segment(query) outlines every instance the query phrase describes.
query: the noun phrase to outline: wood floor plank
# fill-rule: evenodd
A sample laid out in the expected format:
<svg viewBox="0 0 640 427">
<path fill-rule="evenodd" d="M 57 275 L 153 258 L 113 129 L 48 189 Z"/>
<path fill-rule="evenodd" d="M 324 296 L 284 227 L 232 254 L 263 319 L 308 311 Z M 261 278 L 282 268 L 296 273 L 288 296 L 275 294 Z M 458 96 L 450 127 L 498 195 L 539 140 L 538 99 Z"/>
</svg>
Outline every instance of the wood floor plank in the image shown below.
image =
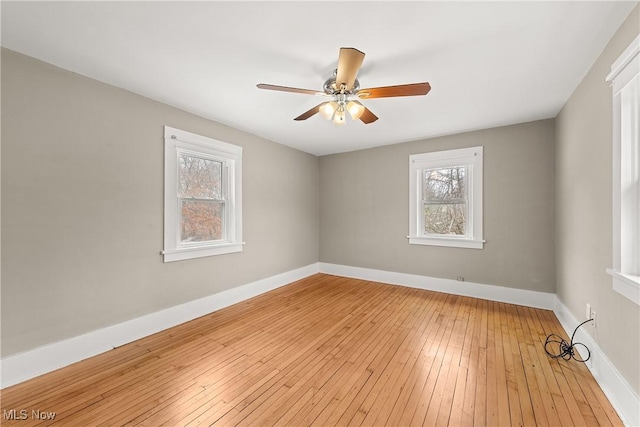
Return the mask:
<svg viewBox="0 0 640 427">
<path fill-rule="evenodd" d="M 287 412 L 291 413 L 295 412 L 295 416 L 301 416 L 298 402 L 291 411 L 290 405 L 291 399 L 295 399 L 299 394 L 299 390 L 308 390 L 313 392 L 304 394 L 309 400 L 313 399 L 316 403 L 326 395 L 326 388 L 330 388 L 325 384 L 332 378 L 336 381 L 342 376 L 353 370 L 354 363 L 348 360 L 354 353 L 358 353 L 365 341 L 369 336 L 370 331 L 361 330 L 365 328 L 358 327 L 352 331 L 353 333 L 344 337 L 344 339 L 334 347 L 330 353 L 331 357 L 325 365 L 322 371 L 315 375 L 302 378 L 295 383 L 289 382 L 290 387 L 289 392 L 282 397 L 281 402 L 276 401 L 269 404 L 270 408 L 263 412 L 259 418 L 260 422 L 269 424 L 277 422 L 282 423 L 281 419 Z M 352 342 L 353 346 L 346 347 L 341 345 L 346 340 Z M 333 360 L 339 361 L 347 358 L 347 362 L 334 363 L 329 363 Z M 314 409 L 318 409 L 318 403 L 311 405 Z M 371 313 L 381 317 L 382 313 L 374 312 Z M 370 317 L 373 319 L 382 320 L 378 317 Z M 307 423 L 311 424 L 312 419 Z M 360 326 L 365 325 L 362 322 Z"/>
<path fill-rule="evenodd" d="M 474 425 L 475 405 L 475 401 L 477 382 L 477 362 L 479 355 L 480 343 L 479 345 L 480 335 L 480 331 L 482 327 L 482 300 L 477 300 L 473 318 L 472 319 L 472 338 L 469 345 L 469 354 L 468 359 L 462 359 L 463 365 L 467 367 L 468 371 L 467 376 L 467 382 L 465 388 L 465 394 L 463 400 L 463 410 L 461 416 L 461 425 L 467 426 Z"/>
<path fill-rule="evenodd" d="M 401 389 L 396 396 L 395 404 L 387 418 L 385 424 L 392 425 L 402 425 L 402 417 L 406 415 L 410 417 L 415 409 L 417 397 L 413 397 L 412 393 L 416 387 L 424 382 L 433 358 L 429 359 L 428 354 L 431 344 L 430 337 L 434 334 L 438 327 L 437 317 L 438 307 L 445 301 L 441 298 L 437 306 L 433 305 L 429 306 L 429 323 L 423 334 L 422 345 L 418 352 L 412 356 L 413 361 L 413 365 L 408 373 L 408 377 L 401 386 Z M 376 421 L 380 424 L 385 423 L 383 419 L 386 416 L 382 412 Z"/>
<path fill-rule="evenodd" d="M 512 317 L 506 304 L 500 304 L 501 314 L 501 321 L 500 325 L 502 340 L 502 350 L 504 361 L 504 370 L 506 385 L 506 390 L 508 401 L 509 422 L 507 424 L 514 426 L 521 426 L 525 425 L 522 414 L 521 401 L 521 387 L 519 387 L 516 370 L 516 362 L 514 362 L 512 343 L 512 337 L 510 332 L 509 325 L 512 321 Z"/>
<path fill-rule="evenodd" d="M 317 274 L 294 283 L 1 391 L 2 426 L 70 425 L 185 426 L 237 425 L 250 426 L 382 426 L 468 426 L 623 425 L 620 419 L 584 364 L 549 357 L 542 348 L 547 334 L 554 333 L 565 336 L 557 319 L 550 311 L 323 274 Z M 56 412 L 55 420 L 11 419 L 11 410 Z"/>
<path fill-rule="evenodd" d="M 506 363 L 504 353 L 504 338 L 502 332 L 502 303 L 495 303 L 494 316 L 494 323 L 493 327 L 495 332 L 495 345 L 497 384 L 498 408 L 498 425 L 509 425 L 511 421 L 510 414 L 509 397 L 508 388 Z"/>
<path fill-rule="evenodd" d="M 443 387 L 432 398 L 433 405 L 429 405 L 435 410 L 431 413 L 428 412 L 424 422 L 427 425 L 448 425 L 451 412 L 459 368 L 464 339 L 464 332 L 466 329 L 466 308 L 463 297 L 460 297 L 453 303 L 458 307 L 456 317 L 453 323 L 453 330 L 446 349 L 446 353 L 451 355 L 449 362 L 448 370 L 445 377 L 443 377 Z"/>
<path fill-rule="evenodd" d="M 532 400 L 528 389 L 526 375 L 524 367 L 524 361 L 520 352 L 519 342 L 524 341 L 520 318 L 516 306 L 509 305 L 506 307 L 509 315 L 507 327 L 510 339 L 511 357 L 515 378 L 518 397 L 518 401 L 522 418 L 522 424 L 525 426 L 532 426 L 536 425 L 536 419 L 534 413 Z"/>
<path fill-rule="evenodd" d="M 392 313 L 395 315 L 402 312 L 402 310 L 397 310 L 399 309 L 392 304 L 399 304 L 402 300 L 402 296 L 409 290 L 400 290 L 394 294 L 394 298 L 390 299 L 391 304 L 388 304 L 384 307 L 382 312 Z M 237 419 L 243 419 L 240 417 L 246 417 L 251 412 L 258 408 L 268 400 L 266 399 L 261 399 L 260 401 L 252 402 L 250 408 L 244 408 L 244 410 L 239 412 Z M 313 365 L 320 369 L 327 360 L 319 365 Z M 315 374 L 315 372 L 306 372 L 305 375 L 308 376 L 312 376 L 309 374 Z M 229 420 L 221 419 L 220 422 L 225 423 L 229 422 Z M 291 378 L 296 378 L 296 375 L 291 375 Z M 302 365 L 296 369 L 298 369 L 305 365 Z M 283 422 L 281 419 L 279 422 Z M 365 308 L 367 306 L 362 306 Z"/>
<path fill-rule="evenodd" d="M 363 369 L 371 372 L 366 381 L 348 401 L 344 401 L 345 405 L 340 407 L 341 416 L 335 423 L 346 425 L 352 422 L 356 423 L 353 419 L 358 413 L 362 404 L 382 374 L 390 359 L 397 349 L 402 340 L 403 334 L 403 323 L 410 317 L 409 302 L 405 301 L 399 312 L 393 314 L 394 323 L 386 330 L 378 344 L 379 350 L 373 358 L 366 364 L 361 365 Z M 367 414 L 360 413 L 357 418 Z"/>
<path fill-rule="evenodd" d="M 427 338 L 424 332 L 428 325 L 430 318 L 426 316 L 426 310 L 428 303 L 418 305 L 415 315 L 424 320 L 420 323 L 414 324 L 410 334 L 406 336 L 398 351 L 392 360 L 396 366 L 391 366 L 378 382 L 376 389 L 372 390 L 363 404 L 362 408 L 367 415 L 363 421 L 362 425 L 378 425 L 385 424 L 387 419 L 397 400 L 399 391 L 414 363 Z"/>
<path fill-rule="evenodd" d="M 411 346 L 411 352 L 406 351 L 405 356 L 397 361 L 399 366 L 395 369 L 402 368 L 400 372 L 396 377 L 396 381 L 391 385 L 389 389 L 385 390 L 379 395 L 378 400 L 373 405 L 374 411 L 369 411 L 372 420 L 375 413 L 376 417 L 373 421 L 372 425 L 398 425 L 399 419 L 406 405 L 407 399 L 414 386 L 420 370 L 416 365 L 427 342 L 429 335 L 428 331 L 435 327 L 436 312 L 431 304 L 425 304 L 426 310 L 423 323 L 417 332 L 417 336 L 412 339 L 414 345 Z"/>
<path fill-rule="evenodd" d="M 488 302 L 489 308 L 487 331 L 486 370 L 486 422 L 488 426 L 495 426 L 500 425 L 499 418 L 499 398 L 498 391 L 501 385 L 498 382 L 498 369 L 497 365 L 498 359 L 496 348 L 496 330 L 494 326 L 496 313 L 495 308 L 498 303 Z"/>
<path fill-rule="evenodd" d="M 538 342 L 538 337 L 535 331 L 535 315 L 530 308 L 525 308 L 527 315 L 527 327 L 530 327 L 529 334 L 532 338 L 532 344 L 527 345 L 528 352 L 533 374 L 530 378 L 531 381 L 536 383 L 536 387 L 539 393 L 547 417 L 547 422 L 552 426 L 563 425 L 560 420 L 556 407 L 553 402 L 551 394 L 554 389 L 547 381 L 544 371 L 541 367 L 546 363 L 547 357 L 541 355 L 539 349 L 543 342 Z"/>
<path fill-rule="evenodd" d="M 406 411 L 401 420 L 400 425 L 421 425 L 426 415 L 432 396 L 434 388 L 442 366 L 442 361 L 445 356 L 445 351 L 448 340 L 441 338 L 445 336 L 445 331 L 448 325 L 443 320 L 443 315 L 439 313 L 436 323 L 438 325 L 435 338 L 428 342 L 428 352 L 425 356 L 427 357 L 421 374 L 422 380 L 417 382 L 413 389 L 412 393 L 406 406 Z"/>
</svg>

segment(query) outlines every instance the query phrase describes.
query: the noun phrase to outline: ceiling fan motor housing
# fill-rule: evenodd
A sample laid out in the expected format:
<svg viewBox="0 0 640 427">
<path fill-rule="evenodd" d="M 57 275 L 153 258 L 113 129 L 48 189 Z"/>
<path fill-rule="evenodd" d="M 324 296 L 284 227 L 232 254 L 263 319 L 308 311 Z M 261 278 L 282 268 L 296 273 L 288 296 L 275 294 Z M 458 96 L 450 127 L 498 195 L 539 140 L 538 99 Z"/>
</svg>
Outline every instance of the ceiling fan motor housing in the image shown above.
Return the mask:
<svg viewBox="0 0 640 427">
<path fill-rule="evenodd" d="M 334 76 L 326 80 L 323 85 L 323 89 L 326 94 L 331 95 L 335 94 L 340 93 L 340 89 L 337 86 L 336 79 L 336 75 L 337 69 L 335 73 L 334 71 Z M 360 85 L 359 80 L 355 79 L 353 86 L 351 90 L 345 91 L 346 94 L 355 95 L 359 91 Z"/>
</svg>

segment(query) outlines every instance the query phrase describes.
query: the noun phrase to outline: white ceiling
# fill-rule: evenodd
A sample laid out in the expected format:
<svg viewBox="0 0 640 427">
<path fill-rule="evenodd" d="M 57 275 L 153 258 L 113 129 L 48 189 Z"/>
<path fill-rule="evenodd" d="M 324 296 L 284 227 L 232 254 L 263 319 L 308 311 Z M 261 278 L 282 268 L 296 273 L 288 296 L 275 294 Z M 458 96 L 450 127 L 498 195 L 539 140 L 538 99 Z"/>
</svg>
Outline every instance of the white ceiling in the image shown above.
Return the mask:
<svg viewBox="0 0 640 427">
<path fill-rule="evenodd" d="M 341 152 L 448 134 L 554 117 L 637 2 L 294 2 L 2 2 L 2 46 L 53 64 L 289 146 L 318 155 Z M 257 82 L 319 90 L 336 67 L 339 47 L 355 47 L 367 54 L 358 77 L 363 88 L 429 81 L 433 90 L 426 96 L 363 100 L 380 119 L 369 126 L 349 119 L 347 125 L 339 128 L 318 115 L 298 123 L 292 119 L 325 99 L 321 97 L 256 89 Z"/>
</svg>

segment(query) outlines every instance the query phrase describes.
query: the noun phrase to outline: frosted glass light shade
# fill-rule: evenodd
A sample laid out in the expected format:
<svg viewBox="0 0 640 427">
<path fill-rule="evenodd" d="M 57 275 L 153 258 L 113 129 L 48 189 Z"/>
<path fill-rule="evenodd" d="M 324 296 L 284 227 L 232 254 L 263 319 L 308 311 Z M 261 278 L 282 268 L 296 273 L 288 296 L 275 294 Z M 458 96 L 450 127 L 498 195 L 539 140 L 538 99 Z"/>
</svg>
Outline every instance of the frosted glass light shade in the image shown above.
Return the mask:
<svg viewBox="0 0 640 427">
<path fill-rule="evenodd" d="M 363 105 L 358 102 L 351 101 L 347 103 L 347 109 L 349 112 L 353 120 L 357 120 L 361 117 L 364 112 L 365 108 Z"/>
<path fill-rule="evenodd" d="M 322 105 L 319 110 L 320 114 L 327 120 L 331 120 L 333 117 L 338 105 L 335 101 L 330 101 L 332 102 L 327 102 Z"/>
</svg>

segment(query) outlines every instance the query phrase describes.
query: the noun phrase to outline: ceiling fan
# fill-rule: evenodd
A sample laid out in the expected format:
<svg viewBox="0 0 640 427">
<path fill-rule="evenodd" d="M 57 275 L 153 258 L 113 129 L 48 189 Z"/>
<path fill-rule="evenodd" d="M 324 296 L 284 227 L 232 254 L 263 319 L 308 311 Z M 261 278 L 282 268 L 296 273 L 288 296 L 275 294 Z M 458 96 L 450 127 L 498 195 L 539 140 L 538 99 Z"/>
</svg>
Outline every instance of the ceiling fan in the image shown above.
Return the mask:
<svg viewBox="0 0 640 427">
<path fill-rule="evenodd" d="M 346 111 L 350 114 L 353 120 L 360 120 L 366 124 L 375 122 L 379 118 L 362 104 L 358 99 L 366 99 L 390 97 L 425 95 L 430 91 L 431 87 L 428 82 L 360 89 L 360 84 L 356 77 L 366 54 L 356 49 L 343 47 L 340 50 L 337 68 L 333 76 L 326 80 L 323 86 L 323 91 L 319 91 L 266 84 L 261 83 L 256 86 L 262 89 L 332 97 L 331 101 L 323 102 L 293 119 L 297 121 L 305 120 L 319 112 L 327 121 L 332 119 L 335 124 L 341 125 L 346 123 Z"/>
</svg>

